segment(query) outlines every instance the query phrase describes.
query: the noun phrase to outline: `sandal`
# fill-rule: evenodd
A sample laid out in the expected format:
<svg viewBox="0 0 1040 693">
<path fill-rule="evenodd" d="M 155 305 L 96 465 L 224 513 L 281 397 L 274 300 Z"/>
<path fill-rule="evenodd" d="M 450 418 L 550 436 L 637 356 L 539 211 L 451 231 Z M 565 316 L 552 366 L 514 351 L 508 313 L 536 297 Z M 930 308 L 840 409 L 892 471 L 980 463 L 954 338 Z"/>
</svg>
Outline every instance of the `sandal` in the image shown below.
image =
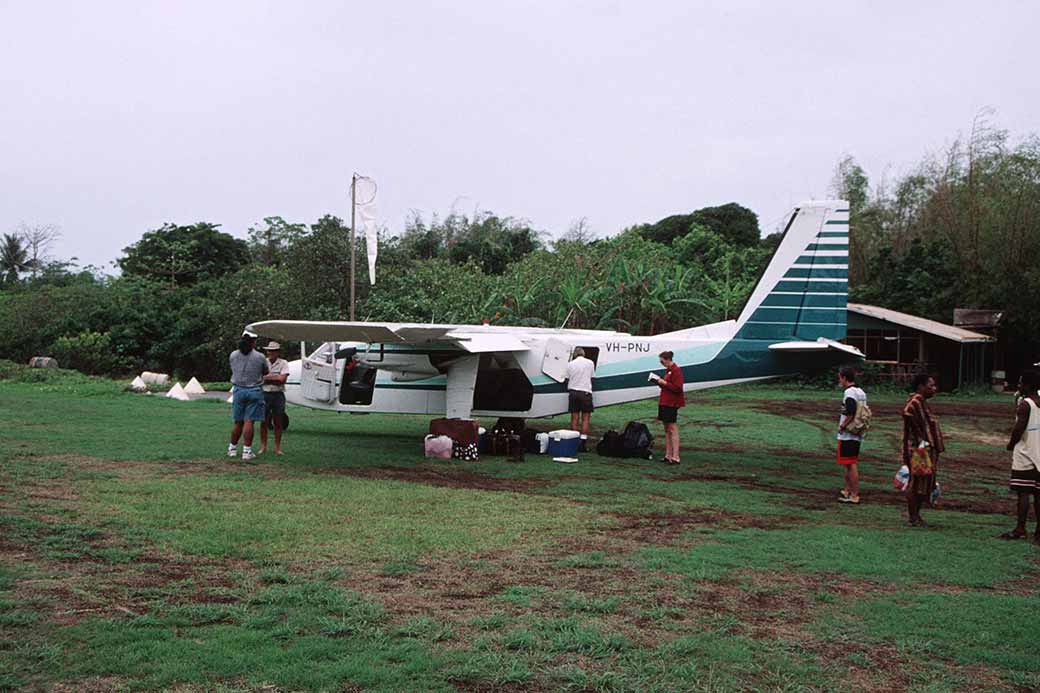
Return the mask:
<svg viewBox="0 0 1040 693">
<path fill-rule="evenodd" d="M 670 465 L 679 465 L 680 461 L 679 460 L 671 459 L 666 459 L 666 463 Z"/>
<path fill-rule="evenodd" d="M 1018 533 L 1013 530 L 1012 531 L 1008 531 L 998 535 L 998 538 L 1004 540 L 1015 540 L 1022 539 L 1026 537 L 1026 533 Z"/>
</svg>

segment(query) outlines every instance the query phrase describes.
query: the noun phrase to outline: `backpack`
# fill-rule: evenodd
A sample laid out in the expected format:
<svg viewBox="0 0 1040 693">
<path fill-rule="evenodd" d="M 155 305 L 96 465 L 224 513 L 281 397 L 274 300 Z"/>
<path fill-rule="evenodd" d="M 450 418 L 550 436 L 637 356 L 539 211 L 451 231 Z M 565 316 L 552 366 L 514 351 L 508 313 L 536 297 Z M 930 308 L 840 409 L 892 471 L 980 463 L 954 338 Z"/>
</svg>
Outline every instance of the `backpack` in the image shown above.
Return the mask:
<svg viewBox="0 0 1040 693">
<path fill-rule="evenodd" d="M 608 457 L 622 457 L 624 452 L 621 434 L 614 430 L 608 430 L 597 445 L 596 451 L 599 456 Z"/>
<path fill-rule="evenodd" d="M 858 436 L 865 436 L 871 426 L 872 416 L 872 411 L 865 401 L 857 403 L 856 411 L 851 422 L 847 423 L 845 429 L 847 433 Z"/>
<path fill-rule="evenodd" d="M 621 436 L 623 449 L 623 456 L 626 457 L 649 459 L 652 457 L 650 451 L 653 441 L 653 437 L 645 424 L 632 421 L 627 424 Z"/>
</svg>

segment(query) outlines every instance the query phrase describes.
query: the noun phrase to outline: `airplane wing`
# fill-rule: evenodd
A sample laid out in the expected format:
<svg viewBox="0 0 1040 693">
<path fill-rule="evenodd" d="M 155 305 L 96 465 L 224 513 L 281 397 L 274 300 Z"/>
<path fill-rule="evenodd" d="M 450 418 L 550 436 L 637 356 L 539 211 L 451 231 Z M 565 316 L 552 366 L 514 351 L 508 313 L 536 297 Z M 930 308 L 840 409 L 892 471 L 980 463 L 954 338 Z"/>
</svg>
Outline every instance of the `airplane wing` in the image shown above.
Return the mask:
<svg viewBox="0 0 1040 693">
<path fill-rule="evenodd" d="M 317 341 L 324 342 L 339 341 L 348 342 L 414 344 L 451 343 L 470 353 L 505 352 L 525 351 L 529 348 L 518 336 L 509 333 L 508 328 L 494 328 L 494 332 L 484 328 L 461 325 L 433 325 L 398 323 L 269 320 L 249 324 L 248 329 L 257 334 L 285 341 Z"/>
</svg>

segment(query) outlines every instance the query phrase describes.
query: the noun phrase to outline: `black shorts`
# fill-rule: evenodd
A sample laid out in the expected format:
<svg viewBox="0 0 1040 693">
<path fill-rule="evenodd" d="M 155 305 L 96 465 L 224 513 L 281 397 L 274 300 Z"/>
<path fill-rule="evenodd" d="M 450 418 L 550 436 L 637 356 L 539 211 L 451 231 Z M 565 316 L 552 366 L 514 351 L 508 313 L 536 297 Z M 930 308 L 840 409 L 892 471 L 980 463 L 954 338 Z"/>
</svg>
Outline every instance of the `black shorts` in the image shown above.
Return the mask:
<svg viewBox="0 0 1040 693">
<path fill-rule="evenodd" d="M 663 423 L 676 423 L 677 419 L 678 407 L 659 405 L 658 414 L 658 419 Z"/>
<path fill-rule="evenodd" d="M 1021 492 L 1037 491 L 1040 490 L 1040 470 L 1034 467 L 1028 470 L 1012 470 L 1011 474 L 1010 485 L 1012 491 Z"/>
<path fill-rule="evenodd" d="M 268 419 L 275 413 L 279 414 L 284 413 L 286 408 L 286 401 L 284 392 L 277 391 L 275 392 L 264 392 L 264 397 L 267 415 Z"/>
<path fill-rule="evenodd" d="M 588 392 L 573 390 L 568 390 L 569 400 L 569 404 L 568 409 L 569 413 L 590 413 L 594 411 L 593 400 L 592 393 Z"/>
</svg>

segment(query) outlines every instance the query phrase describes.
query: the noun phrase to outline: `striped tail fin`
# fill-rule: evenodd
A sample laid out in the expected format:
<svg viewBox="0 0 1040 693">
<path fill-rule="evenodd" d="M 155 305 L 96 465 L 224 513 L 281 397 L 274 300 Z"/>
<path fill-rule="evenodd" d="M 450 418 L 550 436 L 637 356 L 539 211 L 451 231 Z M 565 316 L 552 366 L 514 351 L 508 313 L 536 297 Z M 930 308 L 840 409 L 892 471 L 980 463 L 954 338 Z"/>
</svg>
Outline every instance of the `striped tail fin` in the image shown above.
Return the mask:
<svg viewBox="0 0 1040 693">
<path fill-rule="evenodd" d="M 840 340 L 846 336 L 846 311 L 848 288 L 848 252 L 849 246 L 848 203 L 844 201 L 815 201 L 804 203 L 795 209 L 787 224 L 782 239 L 767 268 L 738 319 L 736 338 L 774 341 L 831 339 Z"/>
</svg>

